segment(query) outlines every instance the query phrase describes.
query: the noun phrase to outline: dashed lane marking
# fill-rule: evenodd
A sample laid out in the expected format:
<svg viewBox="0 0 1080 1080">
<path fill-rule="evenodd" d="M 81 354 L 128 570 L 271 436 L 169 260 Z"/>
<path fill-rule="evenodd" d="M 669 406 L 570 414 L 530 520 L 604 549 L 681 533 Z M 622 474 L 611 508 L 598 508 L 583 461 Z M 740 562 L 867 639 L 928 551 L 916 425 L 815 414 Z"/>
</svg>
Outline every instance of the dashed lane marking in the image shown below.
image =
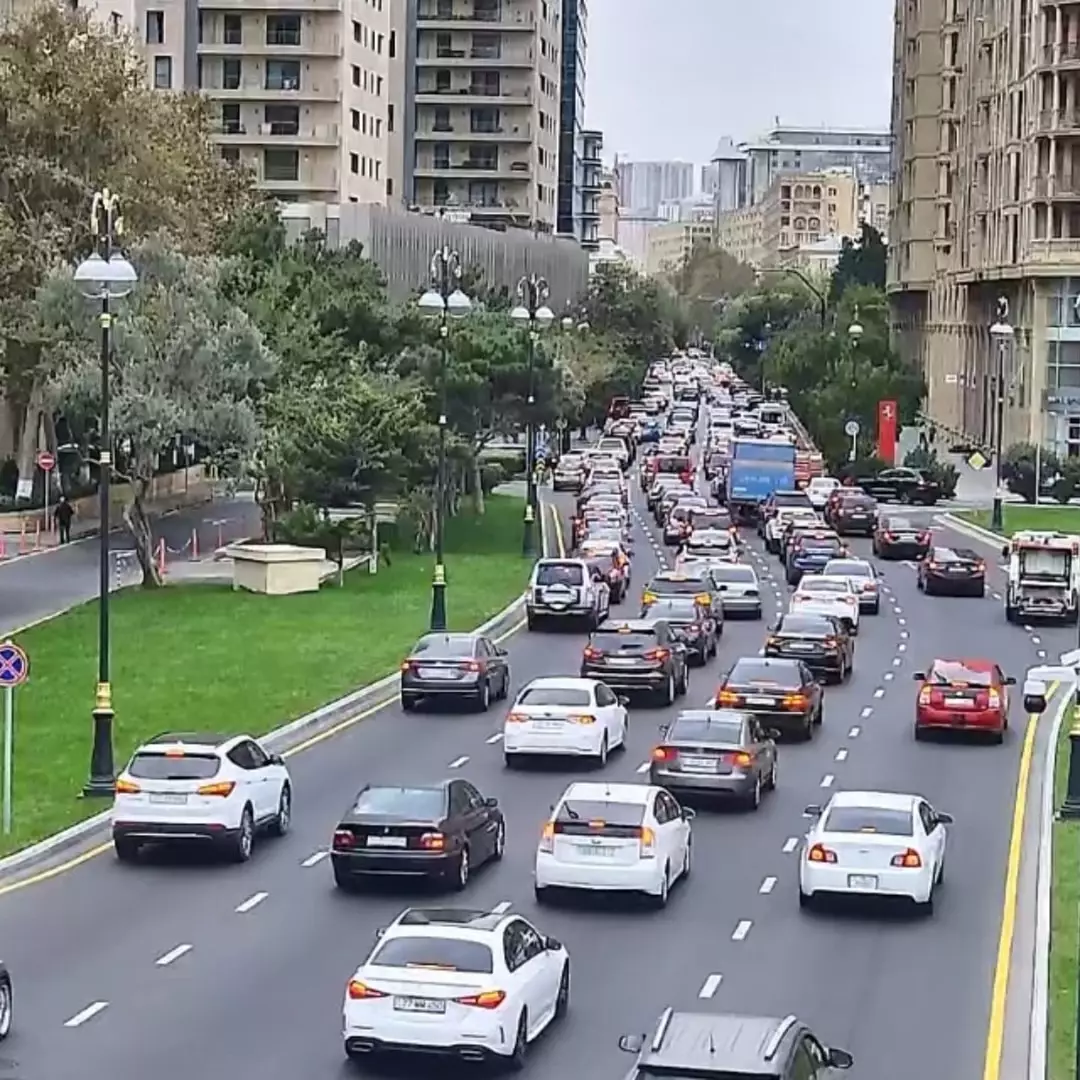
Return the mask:
<svg viewBox="0 0 1080 1080">
<path fill-rule="evenodd" d="M 835 776 L 832 774 L 827 774 L 823 777 L 819 786 L 822 788 L 831 788 L 835 780 Z"/>
<path fill-rule="evenodd" d="M 1023 627 L 1024 631 L 1029 633 L 1029 634 L 1033 632 L 1033 626 L 1025 624 Z"/>
<path fill-rule="evenodd" d="M 699 999 L 709 999 L 714 996 L 722 981 L 722 974 L 710 974 L 705 980 L 698 995 Z"/>
<path fill-rule="evenodd" d="M 901 638 L 906 640 L 909 636 L 909 632 L 907 630 L 903 630 L 899 633 Z"/>
<path fill-rule="evenodd" d="M 893 666 L 901 666 L 903 657 L 896 656 L 892 662 Z"/>
<path fill-rule="evenodd" d="M 861 728 L 858 726 L 854 726 L 849 730 L 848 737 L 853 739 L 858 737 L 861 732 Z"/>
<path fill-rule="evenodd" d="M 487 744 L 491 745 L 500 742 L 504 736 L 504 732 L 496 732 L 485 740 Z"/>
<path fill-rule="evenodd" d="M 845 762 L 848 756 L 848 751 L 845 747 L 837 750 L 834 760 L 838 762 Z"/>
<path fill-rule="evenodd" d="M 264 901 L 270 895 L 266 892 L 257 892 L 240 904 L 234 909 L 236 913 L 248 913 Z"/>
<path fill-rule="evenodd" d="M 447 767 L 451 769 L 458 769 L 464 766 L 469 760 L 469 756 L 464 755 L 451 762 Z"/>
<path fill-rule="evenodd" d="M 1039 636 L 1032 636 L 1031 640 L 1033 644 L 1037 646 L 1041 644 L 1041 640 Z"/>
<path fill-rule="evenodd" d="M 77 1028 L 99 1014 L 107 1008 L 109 1003 L 104 1001 L 98 1001 L 91 1004 L 73 1016 L 63 1024 L 67 1028 Z"/>
<path fill-rule="evenodd" d="M 769 876 L 764 879 L 759 889 L 759 894 L 767 895 L 771 893 L 777 884 L 777 878 L 773 876 Z"/>
<path fill-rule="evenodd" d="M 512 905 L 512 901 L 507 900 L 499 903 L 492 907 L 491 912 L 494 914 L 500 915 L 506 913 Z"/>
<path fill-rule="evenodd" d="M 874 690 L 874 697 L 878 699 L 883 698 L 885 693 L 885 689 L 880 687 Z"/>
<path fill-rule="evenodd" d="M 193 945 L 185 943 L 178 945 L 158 958 L 155 962 L 157 966 L 163 967 L 168 966 L 181 957 L 193 949 Z"/>
<path fill-rule="evenodd" d="M 1037 654 L 1039 659 L 1045 659 L 1047 655 L 1046 650 L 1039 650 Z"/>
<path fill-rule="evenodd" d="M 894 672 L 888 672 L 883 675 L 883 679 L 886 681 L 891 681 L 894 677 Z"/>
<path fill-rule="evenodd" d="M 301 867 L 306 868 L 313 867 L 330 855 L 328 850 L 321 850 L 314 853 L 301 862 Z"/>
<path fill-rule="evenodd" d="M 902 652 L 906 651 L 907 647 L 906 643 L 901 643 L 897 645 L 898 652 Z"/>
<path fill-rule="evenodd" d="M 861 714 L 861 718 L 864 719 L 868 718 L 873 712 L 873 708 L 871 706 L 867 706 L 862 709 Z"/>
<path fill-rule="evenodd" d="M 646 761 L 637 767 L 636 772 L 639 774 L 644 774 L 649 772 L 651 765 L 651 761 Z"/>
<path fill-rule="evenodd" d="M 782 849 L 783 853 L 788 854 L 793 852 L 797 847 L 799 842 L 797 837 L 790 837 L 785 841 Z"/>
<path fill-rule="evenodd" d="M 898 624 L 901 626 L 905 626 L 907 621 L 903 618 L 898 618 Z"/>
<path fill-rule="evenodd" d="M 732 941 L 741 941 L 745 940 L 749 933 L 752 926 L 752 920 L 741 920 L 734 929 L 732 936 Z"/>
</svg>

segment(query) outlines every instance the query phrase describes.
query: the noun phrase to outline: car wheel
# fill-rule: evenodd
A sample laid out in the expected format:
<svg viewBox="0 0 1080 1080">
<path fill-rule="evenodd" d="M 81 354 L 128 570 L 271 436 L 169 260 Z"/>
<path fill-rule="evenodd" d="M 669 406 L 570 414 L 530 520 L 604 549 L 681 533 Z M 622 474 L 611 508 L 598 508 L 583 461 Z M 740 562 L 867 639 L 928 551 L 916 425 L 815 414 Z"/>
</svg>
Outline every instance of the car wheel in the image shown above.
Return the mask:
<svg viewBox="0 0 1080 1080">
<path fill-rule="evenodd" d="M 254 844 L 254 818 L 252 809 L 249 804 L 243 810 L 238 828 L 230 843 L 229 854 L 232 861 L 242 863 L 250 859 Z"/>
<path fill-rule="evenodd" d="M 1003 728 L 1002 730 L 992 733 L 990 741 L 996 745 L 1002 745 L 1005 739 L 1005 732 Z"/>
<path fill-rule="evenodd" d="M 915 741 L 926 741 L 928 734 L 927 730 L 923 728 L 916 722 L 913 729 Z"/>
<path fill-rule="evenodd" d="M 799 891 L 799 905 L 801 909 L 807 910 L 812 908 L 813 904 L 813 896 L 804 892 L 800 886 Z"/>
<path fill-rule="evenodd" d="M 935 900 L 935 888 L 932 884 L 927 900 L 923 902 L 915 902 L 920 915 L 927 917 L 932 916 L 934 912 Z"/>
<path fill-rule="evenodd" d="M 684 696 L 688 693 L 689 685 L 689 677 L 688 670 L 684 669 L 683 673 L 680 680 L 677 684 L 676 689 L 677 696 Z"/>
<path fill-rule="evenodd" d="M 135 841 L 129 838 L 123 837 L 114 837 L 113 841 L 114 849 L 118 861 L 126 863 L 135 863 L 138 859 L 140 849 L 140 845 Z"/>
<path fill-rule="evenodd" d="M 662 705 L 666 707 L 672 705 L 676 696 L 676 690 L 675 681 L 673 675 L 669 674 L 664 688 L 660 694 L 660 700 Z"/>
<path fill-rule="evenodd" d="M 683 865 L 680 878 L 685 879 L 691 875 L 692 869 L 692 839 L 689 839 L 685 851 Z"/>
<path fill-rule="evenodd" d="M 768 780 L 766 782 L 765 786 L 767 790 L 772 791 L 776 790 L 777 782 L 778 759 L 774 752 L 773 759 Z"/>
<path fill-rule="evenodd" d="M 471 871 L 469 853 L 467 846 L 463 846 L 459 855 L 454 882 L 454 887 L 455 891 L 462 891 L 467 887 L 469 880 Z"/>
<path fill-rule="evenodd" d="M 762 785 L 760 774 L 756 773 L 753 787 L 750 794 L 746 797 L 746 807 L 748 810 L 755 811 L 759 809 L 761 803 Z"/>
<path fill-rule="evenodd" d="M 513 1050 L 508 1059 L 507 1066 L 510 1072 L 521 1072 L 525 1066 L 528 1048 L 528 1028 L 527 1015 L 524 1010 L 519 1018 Z"/>
<path fill-rule="evenodd" d="M 534 899 L 537 905 L 540 906 L 546 905 L 549 901 L 549 889 L 546 887 L 538 886 L 534 885 Z"/>
<path fill-rule="evenodd" d="M 492 861 L 501 861 L 505 852 L 505 823 L 500 821 L 497 828 L 491 857 Z"/>
<path fill-rule="evenodd" d="M 13 1016 L 13 989 L 10 976 L 5 976 L 0 979 L 0 1040 L 6 1039 L 11 1031 Z"/>
<path fill-rule="evenodd" d="M 476 693 L 476 707 L 481 712 L 487 712 L 490 706 L 491 696 L 491 691 L 490 684 L 486 676 L 482 682 Z"/>
<path fill-rule="evenodd" d="M 273 836 L 282 837 L 288 833 L 291 823 L 291 789 L 289 784 L 285 782 L 280 793 L 278 808 L 269 830 Z"/>
<path fill-rule="evenodd" d="M 669 865 L 666 865 L 664 870 L 659 893 L 651 897 L 653 906 L 657 909 L 664 909 L 668 904 L 670 893 L 670 880 L 671 874 Z"/>
<path fill-rule="evenodd" d="M 869 614 L 874 615 L 880 615 L 880 601 L 877 601 L 869 610 Z"/>
<path fill-rule="evenodd" d="M 351 892 L 355 891 L 356 882 L 352 876 L 342 869 L 335 865 L 333 868 L 333 875 L 336 888 L 344 892 Z"/>
<path fill-rule="evenodd" d="M 819 705 L 814 718 L 814 726 L 820 727 L 823 723 L 823 702 L 819 704 Z"/>
<path fill-rule="evenodd" d="M 602 736 L 599 751 L 595 758 L 597 767 L 602 768 L 607 765 L 609 751 L 607 734 L 605 732 Z"/>
<path fill-rule="evenodd" d="M 561 1019 L 567 1015 L 569 1009 L 570 999 L 570 968 L 568 962 L 563 968 L 557 993 L 554 1015 L 556 1019 Z"/>
<path fill-rule="evenodd" d="M 504 753 L 504 764 L 507 769 L 514 769 L 519 767 L 521 755 L 514 753 Z"/>
<path fill-rule="evenodd" d="M 411 712 L 415 710 L 417 705 L 417 698 L 413 696 L 401 694 L 400 699 L 400 706 L 403 712 Z"/>
</svg>

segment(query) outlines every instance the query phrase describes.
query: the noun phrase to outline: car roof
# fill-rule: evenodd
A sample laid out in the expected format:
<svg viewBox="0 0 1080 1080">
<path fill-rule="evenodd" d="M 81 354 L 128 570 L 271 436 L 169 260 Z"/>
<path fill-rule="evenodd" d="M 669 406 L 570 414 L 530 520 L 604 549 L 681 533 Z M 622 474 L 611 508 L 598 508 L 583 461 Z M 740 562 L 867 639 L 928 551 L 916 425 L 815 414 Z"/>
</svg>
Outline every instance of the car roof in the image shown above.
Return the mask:
<svg viewBox="0 0 1080 1080">
<path fill-rule="evenodd" d="M 230 735 L 212 732 L 167 732 L 155 736 L 141 745 L 136 752 L 150 752 L 180 747 L 193 752 L 218 750 L 252 737 L 245 735 Z"/>
<path fill-rule="evenodd" d="M 639 1059 L 640 1066 L 696 1075 L 704 1075 L 722 1070 L 724 1074 L 736 1073 L 757 1077 L 775 1076 L 774 1058 L 784 1038 L 797 1024 L 793 1016 L 785 1019 L 726 1014 L 678 1012 L 668 1009 L 662 1016 L 655 1035 L 645 1045 Z"/>
<path fill-rule="evenodd" d="M 846 576 L 837 574 L 823 574 L 817 574 L 805 575 L 800 582 L 799 587 L 801 588 L 804 584 L 809 585 L 822 582 L 842 584 L 846 586 L 850 584 L 849 580 Z"/>
<path fill-rule="evenodd" d="M 452 928 L 457 931 L 470 931 L 475 935 L 486 937 L 498 931 L 512 917 L 509 913 L 460 908 L 408 908 L 391 924 L 394 929 L 400 928 L 422 933 L 434 927 Z"/>
<path fill-rule="evenodd" d="M 599 684 L 600 680 L 588 678 L 564 676 L 546 676 L 532 679 L 522 688 L 522 692 L 527 689 L 539 688 L 554 689 L 593 689 Z"/>
<path fill-rule="evenodd" d="M 854 790 L 836 792 L 829 801 L 829 807 L 849 807 L 872 808 L 889 810 L 912 811 L 922 797 L 913 794 Z"/>
<path fill-rule="evenodd" d="M 990 672 L 997 666 L 995 661 L 990 660 L 983 658 L 957 658 L 937 657 L 932 662 L 931 666 L 937 665 L 954 664 L 961 665 L 973 671 L 979 671 Z"/>
<path fill-rule="evenodd" d="M 573 799 L 586 801 L 613 802 L 620 802 L 645 805 L 654 793 L 659 789 L 652 785 L 645 784 L 580 781 L 571 783 L 565 790 L 560 798 L 560 802 Z"/>
<path fill-rule="evenodd" d="M 843 565 L 851 565 L 873 571 L 873 566 L 868 560 L 852 557 L 843 557 L 839 558 L 831 559 L 826 563 L 826 571 L 828 571 L 828 567 Z M 821 576 L 843 576 L 826 573 Z"/>
</svg>

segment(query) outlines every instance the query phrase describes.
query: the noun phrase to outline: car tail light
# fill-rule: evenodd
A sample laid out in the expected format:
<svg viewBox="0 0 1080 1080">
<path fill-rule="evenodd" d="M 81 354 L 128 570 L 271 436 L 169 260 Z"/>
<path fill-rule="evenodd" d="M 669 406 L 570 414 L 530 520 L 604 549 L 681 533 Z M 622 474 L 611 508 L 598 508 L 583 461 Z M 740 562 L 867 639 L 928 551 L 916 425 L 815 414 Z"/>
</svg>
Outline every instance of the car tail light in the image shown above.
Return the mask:
<svg viewBox="0 0 1080 1080">
<path fill-rule="evenodd" d="M 131 781 L 123 779 L 118 779 L 115 784 L 115 790 L 116 794 L 137 794 L 141 792 L 141 787 L 137 784 Z"/>
<path fill-rule="evenodd" d="M 836 853 L 818 842 L 808 849 L 807 857 L 808 861 L 820 863 L 836 864 L 838 861 Z"/>
<path fill-rule="evenodd" d="M 737 752 L 732 757 L 732 764 L 737 767 L 746 768 L 752 766 L 754 759 L 754 755 L 746 752 Z"/>
<path fill-rule="evenodd" d="M 716 703 L 718 706 L 733 705 L 738 705 L 741 699 L 739 694 L 730 691 L 722 690 L 716 694 Z"/>
<path fill-rule="evenodd" d="M 834 648 L 839 646 L 840 642 L 839 638 L 835 637 L 828 637 L 824 639 L 824 645 L 828 648 Z"/>
<path fill-rule="evenodd" d="M 673 761 L 677 756 L 677 749 L 662 746 L 654 748 L 652 755 L 652 760 L 660 762 Z"/>
<path fill-rule="evenodd" d="M 348 984 L 347 992 L 350 1000 L 362 1000 L 384 998 L 390 996 L 386 993 L 375 989 L 360 980 L 352 979 Z"/>
<path fill-rule="evenodd" d="M 1000 694 L 997 690 L 993 689 L 989 691 L 988 698 L 988 707 L 992 709 L 999 709 L 1002 703 Z"/>
<path fill-rule="evenodd" d="M 931 560 L 926 563 L 927 568 L 931 570 L 935 570 L 940 568 L 940 564 L 935 561 Z"/>
<path fill-rule="evenodd" d="M 770 636 L 766 639 L 765 646 L 766 648 L 773 647 L 779 647 L 782 643 L 782 639 L 776 636 Z"/>
<path fill-rule="evenodd" d="M 507 996 L 503 990 L 488 990 L 478 994 L 454 999 L 457 1004 L 491 1010 L 498 1008 L 505 1000 Z"/>
<path fill-rule="evenodd" d="M 429 832 L 421 835 L 419 843 L 421 848 L 431 851 L 443 851 L 446 847 L 446 836 L 440 832 Z"/>
<path fill-rule="evenodd" d="M 918 852 L 913 849 L 909 848 L 903 852 L 895 856 L 891 859 L 891 866 L 901 868 L 921 868 L 923 864 L 921 857 Z"/>
<path fill-rule="evenodd" d="M 931 539 L 931 535 L 928 531 L 923 533 L 919 534 L 918 539 L 920 543 L 929 543 Z"/>
<path fill-rule="evenodd" d="M 579 715 L 574 715 L 569 717 L 570 722 L 581 725 L 590 725 L 596 723 L 596 716 L 589 714 L 581 714 Z"/>
<path fill-rule="evenodd" d="M 920 691 L 918 697 L 918 704 L 922 706 L 930 705 L 933 694 L 932 688 L 924 686 Z"/>
<path fill-rule="evenodd" d="M 989 697 L 986 691 L 980 691 L 975 698 L 974 704 L 976 709 L 985 710 L 989 705 Z"/>
<path fill-rule="evenodd" d="M 843 602 L 851 606 L 857 604 L 857 598 L 848 595 L 841 598 Z"/>
<path fill-rule="evenodd" d="M 806 709 L 809 704 L 809 698 L 805 695 L 800 693 L 785 696 L 783 700 L 783 707 L 787 709 L 799 711 Z"/>
<path fill-rule="evenodd" d="M 483 668 L 482 662 L 475 660 L 469 660 L 461 663 L 460 667 L 464 670 L 472 672 L 480 672 Z"/>
<path fill-rule="evenodd" d="M 645 659 L 656 662 L 662 662 L 667 660 L 671 654 L 669 649 L 665 648 L 655 648 L 647 651 L 643 654 Z"/>
<path fill-rule="evenodd" d="M 895 534 L 886 530 L 882 535 L 883 539 L 888 542 L 892 542 L 896 539 Z"/>
<path fill-rule="evenodd" d="M 985 572 L 986 566 L 985 562 L 979 560 L 974 566 L 974 571 L 977 573 L 981 573 Z"/>
<path fill-rule="evenodd" d="M 506 722 L 513 723 L 521 723 L 529 721 L 529 715 L 518 712 L 510 712 L 506 718 Z"/>
<path fill-rule="evenodd" d="M 197 788 L 197 794 L 201 796 L 207 796 L 228 797 L 234 791 L 236 784 L 232 781 L 222 781 L 204 785 Z"/>
<path fill-rule="evenodd" d="M 696 634 L 700 633 L 702 629 L 701 625 L 697 623 L 693 623 L 688 625 L 687 630 L 692 634 Z"/>
<path fill-rule="evenodd" d="M 543 828 L 539 847 L 542 852 L 549 853 L 553 853 L 555 829 L 553 822 L 547 822 Z"/>
<path fill-rule="evenodd" d="M 591 646 L 589 646 L 584 649 L 583 655 L 586 660 L 595 660 L 600 658 L 604 655 L 602 651 Z"/>
<path fill-rule="evenodd" d="M 400 664 L 400 669 L 403 673 L 415 669 L 416 665 L 414 661 L 407 659 Z"/>
<path fill-rule="evenodd" d="M 642 595 L 641 601 L 643 606 L 647 606 L 656 602 L 657 598 L 656 594 L 646 590 Z"/>
<path fill-rule="evenodd" d="M 862 586 L 862 590 L 868 592 L 874 590 L 876 586 L 874 582 L 870 581 L 865 581 Z"/>
<path fill-rule="evenodd" d="M 344 829 L 337 829 L 333 836 L 332 847 L 336 850 L 345 850 L 353 848 L 356 842 L 356 838 L 350 830 Z"/>
<path fill-rule="evenodd" d="M 711 605 L 711 596 L 707 593 L 702 593 L 695 596 L 695 603 L 702 605 Z"/>
<path fill-rule="evenodd" d="M 639 829 L 639 858 L 644 859 L 655 858 L 656 853 L 655 848 L 655 833 L 650 827 L 644 826 Z"/>
</svg>

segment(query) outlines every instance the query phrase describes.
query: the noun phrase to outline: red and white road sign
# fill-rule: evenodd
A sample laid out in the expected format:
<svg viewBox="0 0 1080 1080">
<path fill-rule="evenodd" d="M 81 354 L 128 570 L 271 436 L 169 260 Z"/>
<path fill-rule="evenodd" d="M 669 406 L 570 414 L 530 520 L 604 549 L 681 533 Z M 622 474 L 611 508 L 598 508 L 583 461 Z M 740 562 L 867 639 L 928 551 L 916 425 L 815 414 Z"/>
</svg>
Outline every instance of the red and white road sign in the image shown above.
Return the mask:
<svg viewBox="0 0 1080 1080">
<path fill-rule="evenodd" d="M 46 472 L 50 472 L 55 467 L 56 461 L 52 453 L 45 451 L 40 451 L 36 457 L 36 463 L 39 468 Z"/>
</svg>

